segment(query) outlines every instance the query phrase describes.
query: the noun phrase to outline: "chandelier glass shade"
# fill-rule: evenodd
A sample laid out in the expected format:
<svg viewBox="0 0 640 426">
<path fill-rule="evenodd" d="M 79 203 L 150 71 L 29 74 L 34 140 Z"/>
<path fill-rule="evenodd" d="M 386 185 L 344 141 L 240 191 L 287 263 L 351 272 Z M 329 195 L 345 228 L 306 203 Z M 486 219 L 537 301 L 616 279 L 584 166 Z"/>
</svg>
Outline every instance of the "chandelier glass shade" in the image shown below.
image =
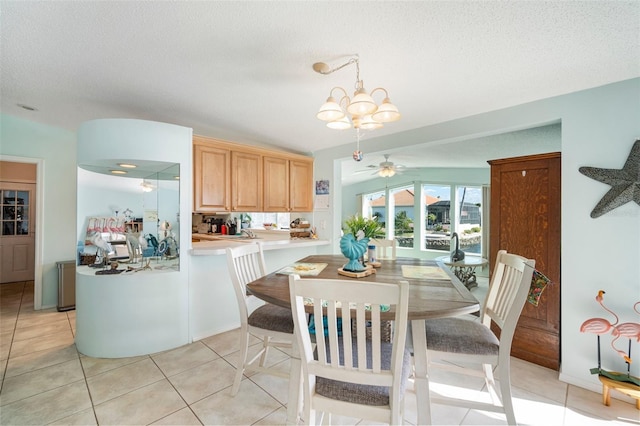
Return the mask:
<svg viewBox="0 0 640 426">
<path fill-rule="evenodd" d="M 327 127 L 339 130 L 352 128 L 368 130 L 381 128 L 386 123 L 399 120 L 401 116 L 396 106 L 390 102 L 387 90 L 381 87 L 373 89 L 370 94 L 364 89 L 364 84 L 359 75 L 359 61 L 357 57 L 351 59 L 346 63 L 331 70 L 327 64 L 321 63 L 314 64 L 313 69 L 322 74 L 329 74 L 350 64 L 355 63 L 357 70 L 355 91 L 350 98 L 346 90 L 339 86 L 332 88 L 326 102 L 322 104 L 316 116 L 321 120 L 327 122 Z M 379 106 L 375 101 L 372 96 L 378 92 L 384 92 L 384 99 Z M 341 92 L 341 96 L 337 101 L 334 92 Z"/>
</svg>

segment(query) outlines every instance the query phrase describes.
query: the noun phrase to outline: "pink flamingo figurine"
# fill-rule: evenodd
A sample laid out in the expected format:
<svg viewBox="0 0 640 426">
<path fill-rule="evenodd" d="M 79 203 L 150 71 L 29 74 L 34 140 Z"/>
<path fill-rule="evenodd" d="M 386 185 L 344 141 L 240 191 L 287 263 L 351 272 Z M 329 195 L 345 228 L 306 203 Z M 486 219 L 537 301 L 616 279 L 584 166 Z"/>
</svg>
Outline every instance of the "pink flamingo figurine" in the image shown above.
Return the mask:
<svg viewBox="0 0 640 426">
<path fill-rule="evenodd" d="M 628 364 L 630 364 L 631 360 L 627 353 L 623 351 L 616 348 L 615 343 L 620 337 L 625 337 L 629 338 L 629 349 L 631 345 L 631 339 L 635 339 L 640 342 L 640 323 L 626 322 L 614 326 L 612 332 L 614 338 L 611 343 L 612 348 L 621 356 L 623 357 Z M 640 304 L 640 302 L 636 302 L 633 307 L 634 311 L 640 314 L 637 308 Z"/>
<path fill-rule="evenodd" d="M 603 304 L 603 296 L 606 292 L 603 290 L 599 290 L 598 294 L 595 299 L 602 307 L 604 309 L 615 317 L 615 321 L 613 324 L 603 318 L 591 318 L 584 321 L 580 328 L 581 333 L 582 332 L 592 333 L 597 335 L 597 346 L 598 350 L 597 354 L 598 362 L 598 371 L 601 367 L 600 338 L 601 334 L 605 334 L 612 330 L 619 321 L 619 319 L 617 315 Z"/>
<path fill-rule="evenodd" d="M 606 311 L 612 314 L 615 318 L 615 323 L 611 323 L 607 320 L 603 318 L 591 318 L 583 322 L 580 328 L 580 331 L 600 335 L 605 334 L 612 330 L 618 322 L 619 320 L 618 316 L 612 311 L 606 307 L 603 303 L 603 296 L 606 292 L 601 289 L 595 299 Z"/>
</svg>

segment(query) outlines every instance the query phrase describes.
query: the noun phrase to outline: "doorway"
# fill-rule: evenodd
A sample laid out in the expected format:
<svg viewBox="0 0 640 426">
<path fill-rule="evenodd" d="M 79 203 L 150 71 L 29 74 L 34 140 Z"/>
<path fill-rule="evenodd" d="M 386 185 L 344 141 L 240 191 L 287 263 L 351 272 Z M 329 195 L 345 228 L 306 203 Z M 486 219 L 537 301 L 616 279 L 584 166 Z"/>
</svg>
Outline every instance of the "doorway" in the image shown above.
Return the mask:
<svg viewBox="0 0 640 426">
<path fill-rule="evenodd" d="M 0 239 L 0 257 L 1 261 L 0 278 L 0 284 L 22 281 L 34 281 L 35 257 L 35 232 L 34 227 L 35 195 L 36 183 L 18 183 L 2 180 L 0 184 L 0 206 L 1 216 Z"/>
<path fill-rule="evenodd" d="M 0 229 L 0 241 L 2 253 L 2 274 L 9 270 L 9 277 L 1 276 L 0 282 L 19 280 L 34 281 L 34 309 L 41 309 L 41 299 L 42 273 L 40 248 L 42 244 L 42 237 L 37 230 L 41 229 L 42 219 L 42 212 L 36 207 L 42 204 L 41 177 L 42 179 L 43 160 L 1 155 L 0 160 L 0 189 L 2 193 L 0 200 L 0 218 L 2 222 Z M 5 268 L 5 262 L 12 265 Z"/>
</svg>

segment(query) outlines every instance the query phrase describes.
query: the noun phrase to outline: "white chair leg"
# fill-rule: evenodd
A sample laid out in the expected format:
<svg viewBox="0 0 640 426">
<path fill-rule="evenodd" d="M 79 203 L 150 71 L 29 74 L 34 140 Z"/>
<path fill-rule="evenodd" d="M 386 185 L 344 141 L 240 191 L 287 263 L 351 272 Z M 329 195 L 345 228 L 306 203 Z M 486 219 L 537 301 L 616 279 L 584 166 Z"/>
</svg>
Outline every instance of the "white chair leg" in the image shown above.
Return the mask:
<svg viewBox="0 0 640 426">
<path fill-rule="evenodd" d="M 495 380 L 492 368 L 494 367 L 490 364 L 483 364 L 482 367 L 484 372 L 486 385 L 487 386 L 487 390 L 490 395 L 493 405 L 499 406 L 501 403 L 501 399 L 497 392 Z"/>
<path fill-rule="evenodd" d="M 287 424 L 297 425 L 299 415 L 302 406 L 301 404 L 303 391 L 302 386 L 302 381 L 301 362 L 298 354 L 297 353 L 297 349 L 294 348 L 293 355 L 290 360 L 289 387 L 289 395 L 287 407 Z"/>
<path fill-rule="evenodd" d="M 265 336 L 263 340 L 263 349 L 259 364 L 261 367 L 265 367 L 266 362 L 270 345 L 270 341 L 271 337 Z"/>
<path fill-rule="evenodd" d="M 502 402 L 507 420 L 508 425 L 517 425 L 514 410 L 512 398 L 510 379 L 510 370 L 509 365 L 500 365 L 500 368 L 498 372 L 498 377 L 499 377 Z"/>
<path fill-rule="evenodd" d="M 247 330 L 240 329 L 241 334 L 240 339 L 240 352 L 236 367 L 236 372 L 233 385 L 231 391 L 231 395 L 234 396 L 238 393 L 247 359 L 248 351 L 249 335 Z"/>
</svg>

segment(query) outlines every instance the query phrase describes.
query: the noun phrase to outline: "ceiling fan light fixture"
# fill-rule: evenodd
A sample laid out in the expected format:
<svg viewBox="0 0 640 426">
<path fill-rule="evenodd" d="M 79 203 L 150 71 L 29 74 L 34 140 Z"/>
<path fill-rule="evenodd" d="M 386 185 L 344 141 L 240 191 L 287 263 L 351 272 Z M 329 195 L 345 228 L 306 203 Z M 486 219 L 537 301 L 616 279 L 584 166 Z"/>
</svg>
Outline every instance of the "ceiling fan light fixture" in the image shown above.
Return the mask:
<svg viewBox="0 0 640 426">
<path fill-rule="evenodd" d="M 383 167 L 379 172 L 379 176 L 385 178 L 394 176 L 396 173 L 395 169 L 392 167 Z"/>
</svg>

